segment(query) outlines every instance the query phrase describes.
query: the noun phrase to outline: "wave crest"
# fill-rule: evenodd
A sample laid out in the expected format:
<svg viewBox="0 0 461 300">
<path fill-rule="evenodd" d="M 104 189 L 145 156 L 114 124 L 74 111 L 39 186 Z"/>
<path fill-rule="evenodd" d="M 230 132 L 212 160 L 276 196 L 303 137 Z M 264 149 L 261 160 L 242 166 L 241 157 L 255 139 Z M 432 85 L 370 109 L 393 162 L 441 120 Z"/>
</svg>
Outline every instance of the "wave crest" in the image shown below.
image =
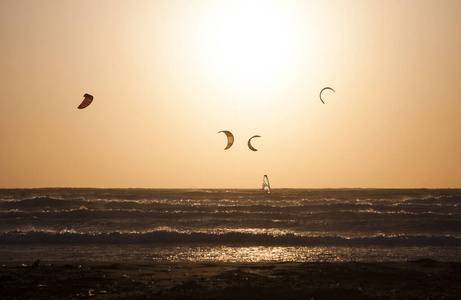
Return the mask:
<svg viewBox="0 0 461 300">
<path fill-rule="evenodd" d="M 37 244 L 48 243 L 71 244 L 149 244 L 172 243 L 178 244 L 191 243 L 202 243 L 220 245 L 265 245 L 298 246 L 316 246 L 320 245 L 343 246 L 357 246 L 376 245 L 399 246 L 413 246 L 417 245 L 434 246 L 461 246 L 461 238 L 446 236 L 383 236 L 352 238 L 348 238 L 336 236 L 324 236 L 320 237 L 306 236 L 300 236 L 293 234 L 276 235 L 264 234 L 257 234 L 234 232 L 219 234 L 214 234 L 197 232 L 187 233 L 172 231 L 156 231 L 141 233 L 134 232 L 124 233 L 120 232 L 100 233 L 80 233 L 73 231 L 54 232 L 42 231 L 30 231 L 26 232 L 16 231 L 11 231 L 6 233 L 0 234 L 0 244 Z"/>
</svg>

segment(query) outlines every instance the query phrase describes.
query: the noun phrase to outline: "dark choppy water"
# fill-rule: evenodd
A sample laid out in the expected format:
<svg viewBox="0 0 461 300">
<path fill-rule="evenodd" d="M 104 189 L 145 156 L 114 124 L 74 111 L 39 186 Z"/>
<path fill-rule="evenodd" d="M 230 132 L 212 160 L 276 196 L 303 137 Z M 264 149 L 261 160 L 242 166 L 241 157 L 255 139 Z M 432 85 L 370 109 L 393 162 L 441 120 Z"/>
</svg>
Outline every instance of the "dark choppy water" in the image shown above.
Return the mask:
<svg viewBox="0 0 461 300">
<path fill-rule="evenodd" d="M 130 260 L 195 261 L 388 261 L 427 258 L 449 261 L 461 261 L 461 190 L 395 189 L 278 189 L 269 194 L 264 194 L 257 190 L 212 190 L 110 189 L 80 189 L 57 188 L 53 189 L 0 189 L 0 260 Z"/>
</svg>

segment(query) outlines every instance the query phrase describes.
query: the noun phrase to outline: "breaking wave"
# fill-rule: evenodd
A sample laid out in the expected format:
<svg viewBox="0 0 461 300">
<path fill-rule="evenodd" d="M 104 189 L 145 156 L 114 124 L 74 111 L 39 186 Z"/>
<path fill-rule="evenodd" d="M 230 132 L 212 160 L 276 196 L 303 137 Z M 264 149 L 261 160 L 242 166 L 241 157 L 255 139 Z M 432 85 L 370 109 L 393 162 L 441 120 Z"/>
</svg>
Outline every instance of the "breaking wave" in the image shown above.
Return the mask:
<svg viewBox="0 0 461 300">
<path fill-rule="evenodd" d="M 204 233 L 197 232 L 187 233 L 172 231 L 155 231 L 143 233 L 132 232 L 126 233 L 117 232 L 103 233 L 80 233 L 69 231 L 60 232 L 32 231 L 25 232 L 17 231 L 11 231 L 6 233 L 0 234 L 0 244 L 41 244 L 46 243 L 69 244 L 160 244 L 164 243 L 185 244 L 239 245 L 292 246 L 317 246 L 321 245 L 344 246 L 358 246 L 375 245 L 398 246 L 461 246 L 461 238 L 449 236 L 385 236 L 381 235 L 373 237 L 348 238 L 336 236 L 301 236 L 293 234 L 276 235 L 233 232 L 220 234 Z"/>
</svg>

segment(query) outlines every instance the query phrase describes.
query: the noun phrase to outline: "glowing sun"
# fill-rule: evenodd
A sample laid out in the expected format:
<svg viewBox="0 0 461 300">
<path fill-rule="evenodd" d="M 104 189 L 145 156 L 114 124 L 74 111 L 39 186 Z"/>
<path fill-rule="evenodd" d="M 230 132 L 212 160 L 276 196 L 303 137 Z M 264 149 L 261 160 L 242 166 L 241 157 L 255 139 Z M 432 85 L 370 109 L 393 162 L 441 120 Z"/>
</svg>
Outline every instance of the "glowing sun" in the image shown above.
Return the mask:
<svg viewBox="0 0 461 300">
<path fill-rule="evenodd" d="M 207 26 L 206 42 L 204 46 L 209 67 L 213 69 L 214 74 L 234 86 L 258 88 L 272 84 L 284 77 L 295 65 L 299 50 L 296 39 L 296 27 L 289 11 L 281 3 L 276 4 L 266 1 L 252 1 L 246 2 L 230 3 L 216 11 L 210 19 Z"/>
</svg>

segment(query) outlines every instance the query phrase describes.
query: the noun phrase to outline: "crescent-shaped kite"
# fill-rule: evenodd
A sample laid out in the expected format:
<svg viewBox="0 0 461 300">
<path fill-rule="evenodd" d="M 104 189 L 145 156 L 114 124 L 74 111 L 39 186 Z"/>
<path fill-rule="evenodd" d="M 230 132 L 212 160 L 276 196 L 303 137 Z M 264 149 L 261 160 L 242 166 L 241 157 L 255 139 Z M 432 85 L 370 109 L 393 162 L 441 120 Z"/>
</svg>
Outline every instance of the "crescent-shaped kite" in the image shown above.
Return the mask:
<svg viewBox="0 0 461 300">
<path fill-rule="evenodd" d="M 252 146 L 251 143 L 251 139 L 258 137 L 262 137 L 258 135 L 256 135 L 252 137 L 248 140 L 248 147 L 253 151 L 257 151 L 257 149 Z"/>
<path fill-rule="evenodd" d="M 90 105 L 91 104 L 93 100 L 93 96 L 89 94 L 86 94 L 85 92 L 84 97 L 85 97 L 83 101 L 78 107 L 78 109 L 83 109 Z"/>
<path fill-rule="evenodd" d="M 321 100 L 324 105 L 325 103 L 322 98 L 322 92 L 327 89 L 332 90 L 334 93 L 335 91 L 330 87 L 327 87 L 323 88 L 320 92 L 319 97 L 320 95 L 320 100 Z"/>
<path fill-rule="evenodd" d="M 234 138 L 233 134 L 229 131 L 221 131 L 217 132 L 220 133 L 222 132 L 226 134 L 228 143 L 225 149 L 223 150 L 226 150 L 230 148 L 233 144 L 234 140 Z"/>
</svg>

